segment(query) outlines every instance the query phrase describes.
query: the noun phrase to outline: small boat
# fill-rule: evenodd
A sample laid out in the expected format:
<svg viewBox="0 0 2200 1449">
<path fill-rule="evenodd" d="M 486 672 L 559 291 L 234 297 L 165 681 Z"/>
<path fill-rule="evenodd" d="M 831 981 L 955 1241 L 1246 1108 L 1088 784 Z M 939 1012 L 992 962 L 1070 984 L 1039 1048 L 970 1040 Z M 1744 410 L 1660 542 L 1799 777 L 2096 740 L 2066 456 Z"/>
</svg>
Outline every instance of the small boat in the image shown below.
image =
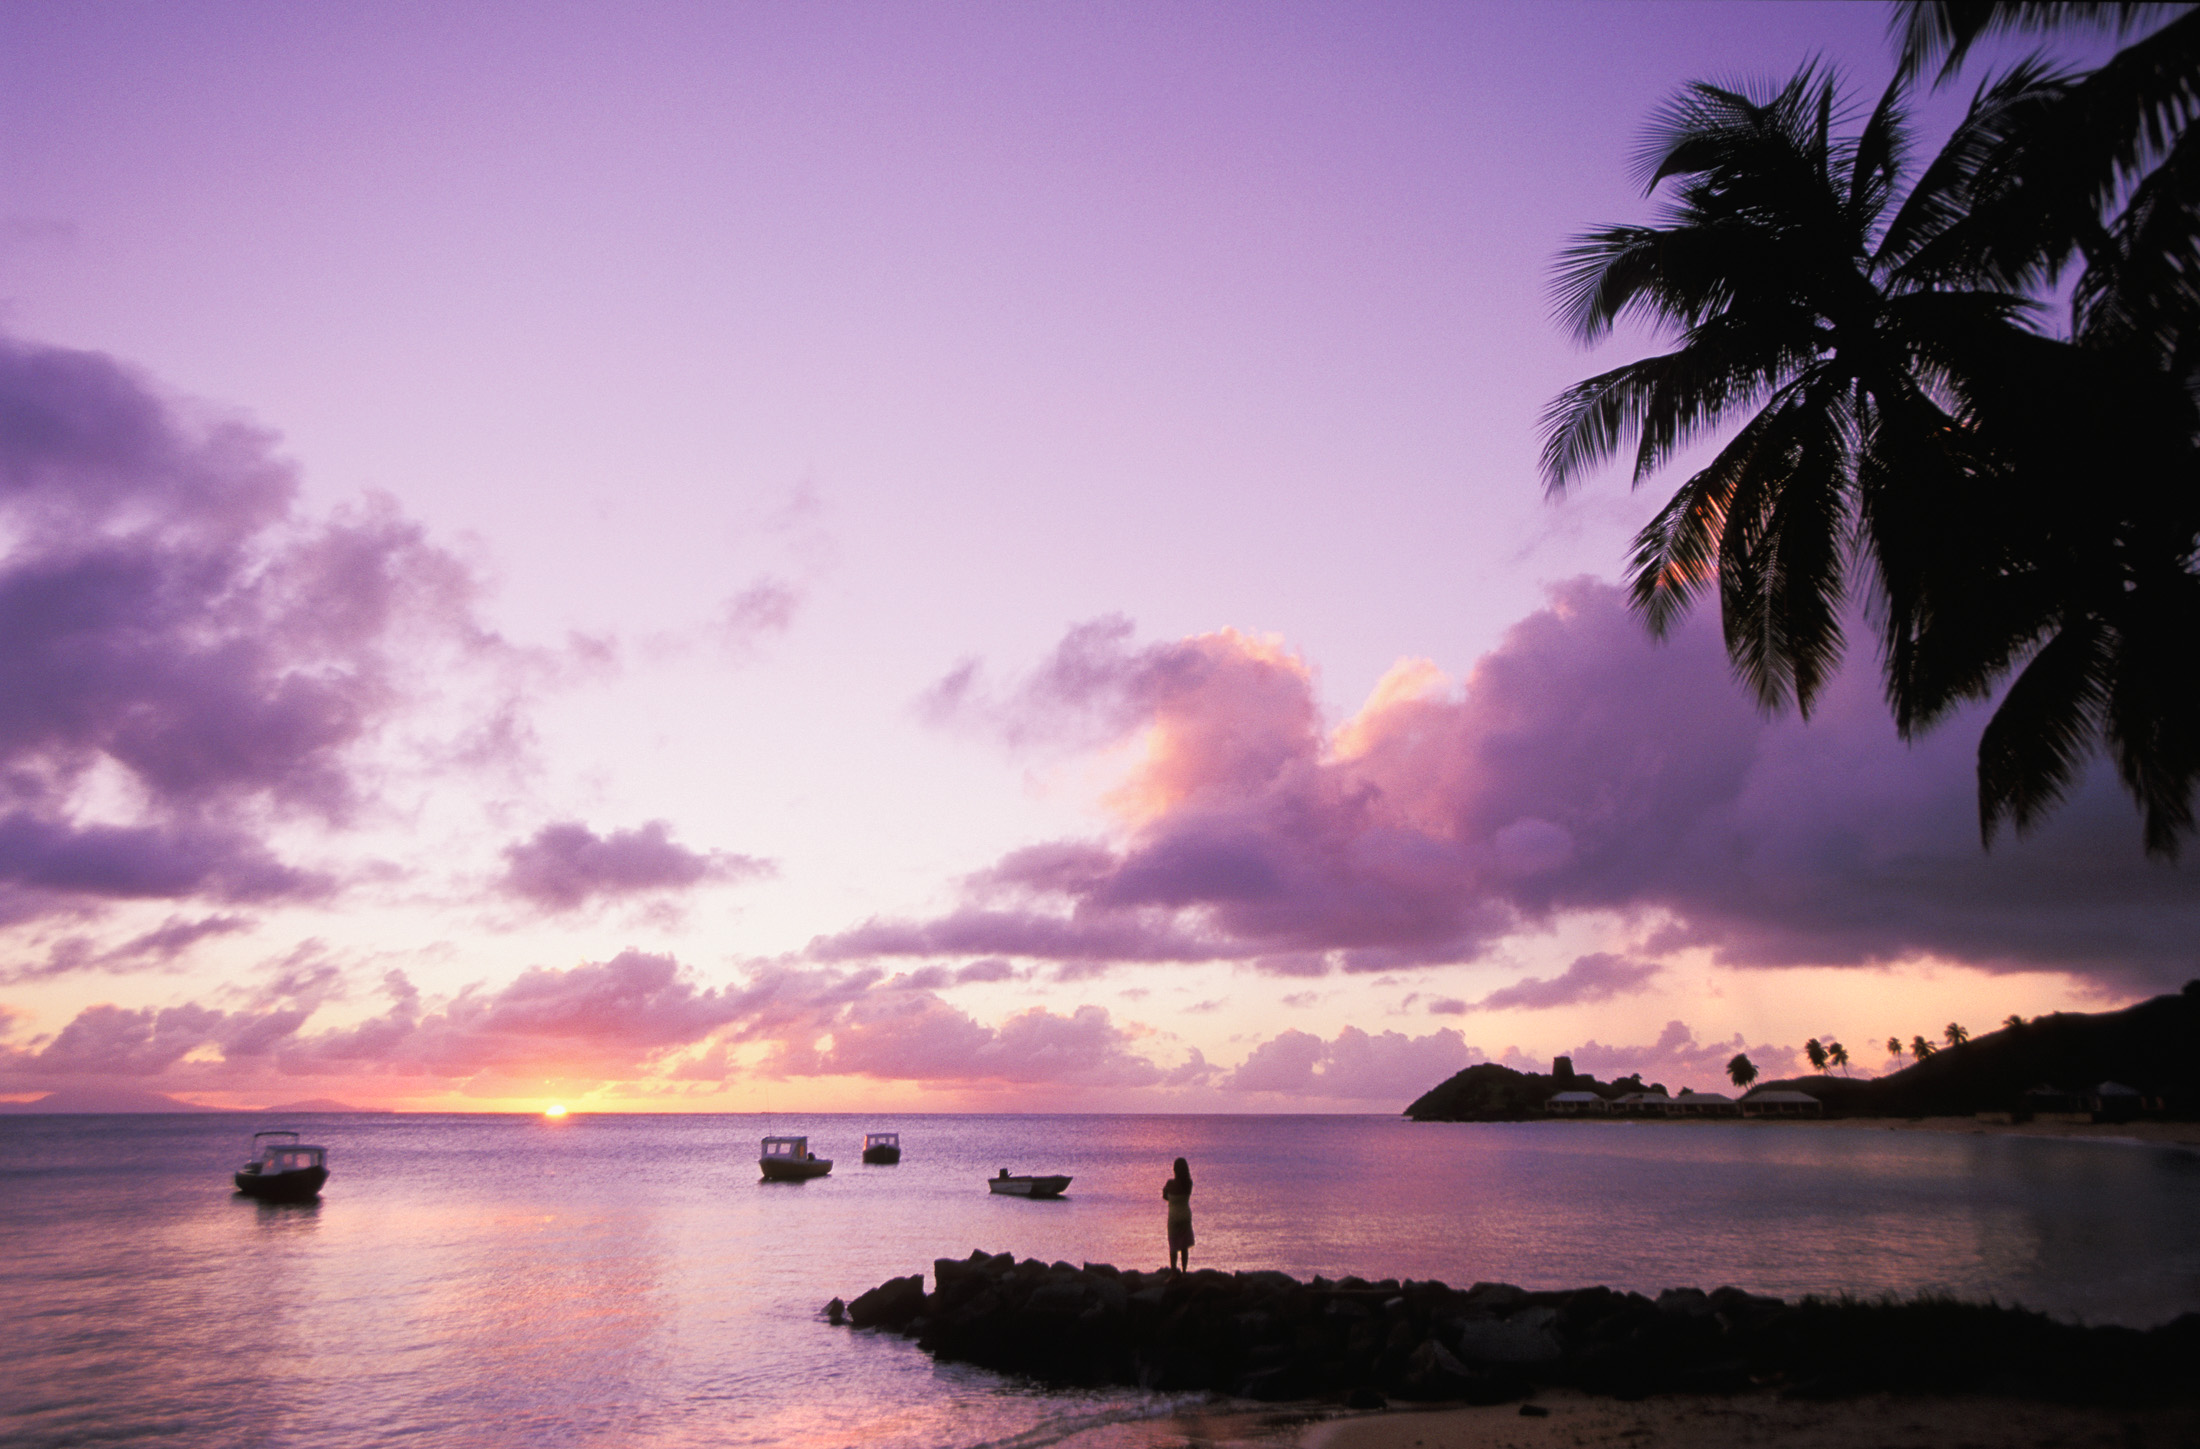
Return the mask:
<svg viewBox="0 0 2200 1449">
<path fill-rule="evenodd" d="M 808 1150 L 806 1136 L 764 1137 L 759 1164 L 764 1179 L 775 1181 L 800 1181 L 829 1174 L 833 1165 L 832 1160 L 815 1157 Z"/>
<path fill-rule="evenodd" d="M 233 1174 L 236 1191 L 262 1201 L 305 1202 L 316 1198 L 329 1175 L 325 1162 L 326 1150 L 323 1146 L 302 1144 L 296 1131 L 278 1130 L 253 1133 L 251 1148 L 253 1157 Z"/>
<path fill-rule="evenodd" d="M 897 1133 L 889 1132 L 866 1133 L 861 1159 L 866 1164 L 896 1164 L 902 1156 Z"/>
<path fill-rule="evenodd" d="M 1069 1176 L 1013 1176 L 1003 1167 L 995 1178 L 988 1180 L 989 1190 L 996 1194 L 1020 1196 L 1032 1198 L 1052 1198 L 1060 1196 L 1073 1179 Z"/>
</svg>

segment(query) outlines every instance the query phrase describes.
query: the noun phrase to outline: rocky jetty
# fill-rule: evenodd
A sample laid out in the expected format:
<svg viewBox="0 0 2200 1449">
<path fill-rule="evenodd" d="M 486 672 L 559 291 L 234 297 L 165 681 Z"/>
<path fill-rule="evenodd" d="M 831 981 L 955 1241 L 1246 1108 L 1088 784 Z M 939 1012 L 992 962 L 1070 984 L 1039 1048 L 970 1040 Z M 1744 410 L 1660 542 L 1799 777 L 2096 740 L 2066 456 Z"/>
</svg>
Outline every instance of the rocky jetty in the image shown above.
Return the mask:
<svg viewBox="0 0 2200 1449">
<path fill-rule="evenodd" d="M 1630 1399 L 1660 1392 L 1723 1392 L 1773 1384 L 1806 1396 L 1876 1391 L 1991 1392 L 2092 1402 L 2139 1403 L 2200 1394 L 2188 1365 L 2200 1360 L 2200 1314 L 2151 1331 L 2079 1327 L 2015 1309 L 1950 1302 L 1785 1301 L 1728 1288 L 1667 1290 L 1655 1299 L 1600 1287 L 1541 1293 L 1489 1282 L 1458 1290 L 1436 1281 L 1297 1280 L 1279 1272 L 1141 1272 L 979 1253 L 935 1261 L 930 1294 L 921 1274 L 890 1280 L 852 1300 L 825 1305 L 830 1322 L 904 1334 L 935 1355 L 1065 1385 L 1131 1385 L 1163 1390 L 1209 1390 L 1264 1401 L 1336 1398 L 1371 1407 L 1392 1400 L 1502 1403 L 1559 1384 Z"/>
</svg>

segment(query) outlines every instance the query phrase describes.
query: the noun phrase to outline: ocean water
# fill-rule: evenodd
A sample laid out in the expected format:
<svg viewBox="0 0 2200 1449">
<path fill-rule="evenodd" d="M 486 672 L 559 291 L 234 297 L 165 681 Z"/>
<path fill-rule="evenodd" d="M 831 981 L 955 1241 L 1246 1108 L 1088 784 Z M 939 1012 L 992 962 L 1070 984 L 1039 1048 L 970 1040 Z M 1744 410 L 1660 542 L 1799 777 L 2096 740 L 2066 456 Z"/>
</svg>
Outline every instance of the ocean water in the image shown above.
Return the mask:
<svg viewBox="0 0 2200 1449">
<path fill-rule="evenodd" d="M 1184 1443 L 1195 1401 L 1120 1391 L 1060 1394 L 930 1359 L 905 1340 L 828 1327 L 820 1306 L 973 1249 L 1152 1269 L 1166 1260 L 1161 1183 L 1178 1154 L 1195 1173 L 1196 1267 L 1634 1289 L 1731 1284 L 1777 1295 L 1938 1291 L 2145 1327 L 2200 1308 L 2200 1154 L 2127 1144 L 1769 1124 L 1414 1124 L 1392 1117 L 778 1116 L 346 1116 L 0 1117 L 0 1440 L 12 1446 L 155 1444 L 166 1446 L 613 1445 L 1147 1446 Z M 279 1124 L 330 1147 L 331 1180 L 318 1205 L 263 1206 L 234 1195 L 227 1180 L 253 1128 Z M 760 1183 L 754 1161 L 764 1132 L 806 1132 L 834 1173 L 803 1184 Z M 1000 1169 L 1074 1174 L 1068 1197 L 1041 1203 L 990 1195 L 982 1180 Z M 864 1130 L 901 1131 L 903 1163 L 869 1168 L 857 1159 Z M 1271 1419 L 1201 1420 L 1250 1435 Z"/>
</svg>

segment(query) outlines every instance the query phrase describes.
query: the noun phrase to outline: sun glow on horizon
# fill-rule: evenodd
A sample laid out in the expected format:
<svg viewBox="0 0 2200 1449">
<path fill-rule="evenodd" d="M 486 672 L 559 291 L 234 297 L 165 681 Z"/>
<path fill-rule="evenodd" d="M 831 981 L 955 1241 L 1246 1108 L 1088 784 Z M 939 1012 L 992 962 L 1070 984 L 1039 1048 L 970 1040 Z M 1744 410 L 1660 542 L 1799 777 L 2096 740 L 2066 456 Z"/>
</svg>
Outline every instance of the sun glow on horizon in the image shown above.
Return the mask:
<svg viewBox="0 0 2200 1449">
<path fill-rule="evenodd" d="M 567 1116 L 567 1108 L 562 1104 L 552 1104 L 545 1109 L 543 1115 L 549 1119 L 561 1119 Z"/>
</svg>

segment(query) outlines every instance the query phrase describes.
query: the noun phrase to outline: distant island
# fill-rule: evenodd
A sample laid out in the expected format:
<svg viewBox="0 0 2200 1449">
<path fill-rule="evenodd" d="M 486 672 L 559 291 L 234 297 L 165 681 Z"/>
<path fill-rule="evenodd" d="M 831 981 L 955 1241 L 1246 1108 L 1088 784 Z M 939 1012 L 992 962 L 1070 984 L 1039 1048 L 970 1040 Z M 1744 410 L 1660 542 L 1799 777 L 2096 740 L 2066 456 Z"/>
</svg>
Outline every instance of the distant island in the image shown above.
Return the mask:
<svg viewBox="0 0 2200 1449">
<path fill-rule="evenodd" d="M 1737 1100 L 1715 1092 L 1668 1095 L 1664 1083 L 1644 1083 L 1639 1074 L 1607 1082 L 1572 1071 L 1568 1058 L 1557 1058 L 1551 1073 L 1522 1072 L 1492 1062 L 1470 1066 L 1429 1090 L 1404 1109 L 1403 1115 L 1417 1121 L 1515 1121 L 1571 1115 L 1811 1115 L 1857 1117 L 1983 1116 L 2010 1121 L 2039 1117 L 2091 1120 L 2143 1116 L 2189 1119 L 2200 1114 L 2200 980 L 2182 990 L 2109 1013 L 2054 1013 L 1934 1050 L 1900 1071 L 1867 1080 L 1821 1074 L 1761 1083 Z"/>
</svg>

